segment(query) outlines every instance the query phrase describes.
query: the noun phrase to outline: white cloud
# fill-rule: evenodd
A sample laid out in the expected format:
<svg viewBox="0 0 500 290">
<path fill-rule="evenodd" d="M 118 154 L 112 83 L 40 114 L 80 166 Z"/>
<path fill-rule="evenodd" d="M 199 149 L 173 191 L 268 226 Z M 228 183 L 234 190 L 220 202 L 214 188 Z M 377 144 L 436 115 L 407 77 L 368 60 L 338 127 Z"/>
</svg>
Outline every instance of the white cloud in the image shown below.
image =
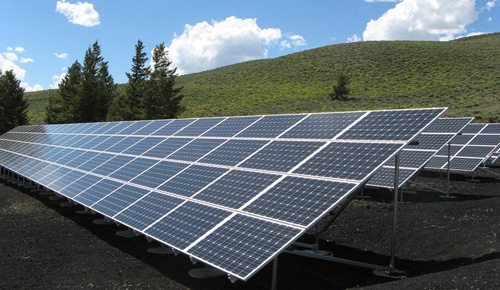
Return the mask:
<svg viewBox="0 0 500 290">
<path fill-rule="evenodd" d="M 363 0 L 366 2 L 372 3 L 377 2 L 399 2 L 403 0 Z"/>
<path fill-rule="evenodd" d="M 28 85 L 29 84 L 25 82 L 21 82 L 20 86 L 24 88 L 26 93 L 27 92 L 38 91 L 43 90 L 43 87 L 39 84 L 37 84 L 32 87 Z"/>
<path fill-rule="evenodd" d="M 49 88 L 52 89 L 58 89 L 59 87 L 59 85 L 62 80 L 66 75 L 68 73 L 64 72 L 59 75 L 54 75 L 52 78 L 52 84 L 49 85 Z"/>
<path fill-rule="evenodd" d="M 465 26 L 475 21 L 478 17 L 478 13 L 475 9 L 475 0 L 404 0 L 382 15 L 379 19 L 369 21 L 363 34 L 363 40 L 444 40 L 452 39 L 467 32 Z"/>
<path fill-rule="evenodd" d="M 35 61 L 31 58 L 21 58 L 20 62 L 23 63 L 28 63 L 33 62 Z"/>
<path fill-rule="evenodd" d="M 16 47 L 14 50 L 12 47 L 7 47 L 7 51 L 10 52 L 0 53 L 0 71 L 3 72 L 12 70 L 16 78 L 21 81 L 20 86 L 24 88 L 26 92 L 33 91 L 43 90 L 42 85 L 37 84 L 31 88 L 28 83 L 24 81 L 26 74 L 26 70 L 21 68 L 14 62 L 18 60 L 17 55 L 13 51 L 17 52 L 22 53 L 24 52 L 24 48 L 20 47 Z M 33 62 L 34 60 L 30 58 L 22 58 L 19 62 L 24 63 Z"/>
<path fill-rule="evenodd" d="M 89 27 L 95 26 L 100 24 L 98 12 L 94 8 L 93 4 L 86 2 L 84 3 L 78 2 L 74 4 L 69 3 L 64 0 L 58 2 L 57 0 L 56 11 L 62 14 L 68 18 L 69 22 L 80 25 L 84 26 Z"/>
<path fill-rule="evenodd" d="M 281 50 L 286 49 L 284 48 L 289 48 L 301 46 L 305 46 L 307 43 L 303 36 L 297 35 L 289 35 L 291 36 L 286 36 L 286 39 L 282 40 L 280 43 Z"/>
<path fill-rule="evenodd" d="M 18 60 L 18 56 L 14 53 L 12 52 L 7 52 L 3 53 L 4 57 L 9 60 L 12 61 L 16 61 Z"/>
<path fill-rule="evenodd" d="M 11 60 L 3 56 L 8 53 L 3 53 L 5 54 L 0 54 L 0 70 L 3 72 L 7 71 L 12 70 L 15 75 L 17 79 L 23 80 L 25 76 L 26 70 L 25 70 L 21 68 Z"/>
<path fill-rule="evenodd" d="M 494 0 L 487 2 L 486 6 L 488 10 L 493 9 L 491 8 L 495 7 L 499 0 Z"/>
<path fill-rule="evenodd" d="M 69 55 L 68 53 L 64 53 L 58 54 L 59 53 L 54 53 L 54 55 L 58 58 L 63 59 L 67 59 Z"/>
<path fill-rule="evenodd" d="M 347 38 L 347 42 L 349 43 L 354 42 L 358 42 L 363 40 L 358 36 L 356 35 L 358 34 L 355 34 L 351 37 Z"/>
<path fill-rule="evenodd" d="M 262 29 L 258 26 L 255 19 L 241 19 L 231 16 L 220 22 L 214 21 L 210 24 L 206 22 L 197 23 L 195 26 L 186 25 L 183 34 L 174 38 L 168 48 L 169 57 L 172 62 L 172 67 L 177 67 L 180 74 L 192 73 L 250 60 L 266 58 L 268 49 L 271 45 L 276 44 L 282 37 L 281 29 L 271 28 Z M 300 43 L 300 39 L 296 38 L 297 43 Z"/>
</svg>

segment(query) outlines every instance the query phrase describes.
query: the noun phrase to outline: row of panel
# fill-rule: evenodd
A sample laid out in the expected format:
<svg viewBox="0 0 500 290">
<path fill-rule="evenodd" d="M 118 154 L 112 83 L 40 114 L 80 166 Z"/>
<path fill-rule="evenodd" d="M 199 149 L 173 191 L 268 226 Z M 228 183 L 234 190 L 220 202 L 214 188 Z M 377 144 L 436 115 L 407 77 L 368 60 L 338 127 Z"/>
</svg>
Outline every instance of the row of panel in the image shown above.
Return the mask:
<svg viewBox="0 0 500 290">
<path fill-rule="evenodd" d="M 416 144 L 407 144 L 400 154 L 399 167 L 399 187 L 403 186 L 407 181 L 415 176 L 429 161 L 434 155 L 445 147 L 448 142 L 449 142 L 471 122 L 474 118 L 441 118 L 436 120 L 431 124 L 421 133 L 415 138 Z M 387 188 L 391 189 L 394 188 L 395 160 L 388 160 L 374 175 L 367 184 L 369 186 Z"/>
<path fill-rule="evenodd" d="M 461 134 L 454 137 L 450 142 L 450 146 L 443 147 L 427 164 L 425 168 L 441 170 L 448 168 L 448 158 L 451 160 L 449 165 L 451 170 L 472 172 L 476 170 L 479 166 L 487 161 L 500 145 L 500 124 L 490 124 L 477 123 L 467 125 L 461 132 Z"/>
<path fill-rule="evenodd" d="M 117 147 L 111 143 L 102 148 L 99 143 L 91 149 L 85 149 L 84 145 L 79 147 L 52 145 L 47 145 L 43 143 L 29 143 L 0 138 L 0 147 L 43 160 L 70 167 L 91 171 L 95 170 L 101 174 L 103 170 L 109 173 L 131 162 L 133 166 L 141 160 L 152 160 L 151 162 L 166 160 L 188 164 L 195 163 L 225 167 L 236 167 L 248 170 L 257 170 L 281 173 L 290 173 L 328 178 L 357 180 L 362 181 L 365 175 L 373 170 L 377 164 L 388 157 L 385 153 L 389 149 L 399 148 L 401 143 L 369 143 L 294 141 L 231 140 L 213 139 L 192 139 L 186 142 L 177 142 L 179 138 L 171 138 L 160 140 L 156 137 L 143 137 L 123 152 L 116 152 L 112 149 Z"/>
<path fill-rule="evenodd" d="M 156 126 L 159 130 L 180 121 L 172 120 L 146 122 L 130 122 L 19 127 L 6 138 L 0 138 L 0 162 L 2 166 L 89 208 L 243 280 L 247 279 L 330 211 L 341 201 L 351 194 L 381 166 L 427 125 L 443 113 L 446 109 L 426 109 L 257 117 L 255 122 L 236 133 L 224 136 L 238 136 L 252 132 L 251 128 L 266 120 L 252 137 L 277 137 L 292 133 L 302 141 L 276 140 L 252 140 L 254 145 L 242 144 L 236 147 L 239 152 L 247 147 L 259 148 L 237 164 L 262 164 L 247 168 L 199 162 L 231 141 L 243 141 L 228 137 L 207 152 L 205 147 L 221 139 L 204 137 L 229 121 L 248 117 L 223 118 L 218 124 L 216 118 L 188 120 L 173 133 L 154 145 L 135 148 L 135 154 L 123 153 L 138 144 L 154 144 L 156 130 L 149 134 L 123 136 L 123 130 L 146 130 L 144 126 Z M 120 152 L 103 152 L 104 148 L 116 148 L 117 143 L 88 149 L 81 139 L 72 143 L 70 135 L 77 135 L 87 139 L 91 132 L 93 137 L 141 137 Z M 144 155 L 164 142 L 181 139 L 191 140 L 167 155 L 169 159 Z M 391 140 L 403 142 L 320 142 L 316 140 L 325 138 L 367 140 Z M 221 156 L 210 160 L 229 159 L 240 156 L 227 149 Z M 201 137 L 182 136 L 181 130 L 197 131 Z M 29 141 L 18 140 L 22 134 L 41 136 Z M 121 135 L 104 135 L 112 128 Z M 190 146 L 204 140 L 210 142 L 201 146 Z M 315 121 L 326 118 L 330 120 L 322 125 Z M 253 160 L 261 151 L 268 154 Z M 345 182 L 342 178 L 358 180 L 357 182 Z M 304 145 L 310 154 L 302 154 Z M 300 150 L 287 150 L 298 145 Z M 190 150 L 180 154 L 187 146 Z M 276 150 L 265 151 L 276 146 Z M 157 153 L 162 154 L 167 147 Z M 336 181 L 330 177 L 341 178 Z M 104 140 L 93 146 L 99 146 Z"/>
<path fill-rule="evenodd" d="M 90 135 L 157 136 L 168 137 L 172 136 L 181 137 L 268 138 L 313 139 L 379 140 L 405 140 L 417 133 L 416 129 L 432 120 L 428 114 L 421 114 L 422 110 L 416 109 L 414 110 L 403 110 L 335 113 L 257 116 L 241 117 L 163 120 L 145 121 L 51 125 L 37 125 L 18 127 L 10 132 L 67 134 Z M 438 113 L 442 108 L 430 109 Z"/>
</svg>

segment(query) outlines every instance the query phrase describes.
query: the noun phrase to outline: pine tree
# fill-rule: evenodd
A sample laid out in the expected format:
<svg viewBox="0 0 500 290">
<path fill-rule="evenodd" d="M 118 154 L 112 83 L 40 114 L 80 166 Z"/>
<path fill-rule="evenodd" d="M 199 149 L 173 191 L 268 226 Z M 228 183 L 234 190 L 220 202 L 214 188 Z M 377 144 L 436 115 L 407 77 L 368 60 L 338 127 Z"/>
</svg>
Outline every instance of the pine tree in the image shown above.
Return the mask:
<svg viewBox="0 0 500 290">
<path fill-rule="evenodd" d="M 115 86 L 113 78 L 109 73 L 108 64 L 101 55 L 101 50 L 97 40 L 86 52 L 83 64 L 83 66 L 77 61 L 68 69 L 68 73 L 61 82 L 59 89 L 59 96 L 55 95 L 50 98 L 48 107 L 46 107 L 46 123 L 90 122 L 96 122 L 105 121 L 107 117 L 108 111 L 115 95 Z"/>
<path fill-rule="evenodd" d="M 175 88 L 176 68 L 168 69 L 172 62 L 168 60 L 167 53 L 164 43 L 161 44 L 156 46 L 153 52 L 152 63 L 154 64 L 150 78 L 148 88 L 148 93 L 144 98 L 144 114 L 146 119 L 163 119 L 176 118 L 181 113 L 182 109 L 180 103 L 183 97 L 181 93 L 182 87 Z"/>
<path fill-rule="evenodd" d="M 11 69 L 3 74 L 0 70 L 0 135 L 20 125 L 25 125 L 29 123 L 29 119 L 27 113 L 29 105 L 24 98 L 24 89 L 20 85 L 20 80 L 17 79 Z"/>
<path fill-rule="evenodd" d="M 346 74 L 342 73 L 337 76 L 337 78 L 336 82 L 333 86 L 333 91 L 334 92 L 329 95 L 332 100 L 347 100 L 349 93 L 350 95 L 350 90 L 348 86 L 350 82 L 350 78 Z"/>
<path fill-rule="evenodd" d="M 116 98 L 110 110 L 109 118 L 113 120 L 134 120 L 141 119 L 143 117 L 143 99 L 145 94 L 147 83 L 150 73 L 149 67 L 146 66 L 147 59 L 147 55 L 144 51 L 144 46 L 142 41 L 139 39 L 135 47 L 135 54 L 132 60 L 132 65 L 131 72 L 126 74 L 128 78 L 128 84 L 125 95 L 121 95 Z"/>
<path fill-rule="evenodd" d="M 46 108 L 46 113 L 45 120 L 47 124 L 79 122 L 77 110 L 79 110 L 79 104 L 80 92 L 82 84 L 82 65 L 77 61 L 70 67 L 67 73 L 59 85 L 59 89 L 58 94 L 51 93 L 49 100 L 49 104 Z"/>
</svg>

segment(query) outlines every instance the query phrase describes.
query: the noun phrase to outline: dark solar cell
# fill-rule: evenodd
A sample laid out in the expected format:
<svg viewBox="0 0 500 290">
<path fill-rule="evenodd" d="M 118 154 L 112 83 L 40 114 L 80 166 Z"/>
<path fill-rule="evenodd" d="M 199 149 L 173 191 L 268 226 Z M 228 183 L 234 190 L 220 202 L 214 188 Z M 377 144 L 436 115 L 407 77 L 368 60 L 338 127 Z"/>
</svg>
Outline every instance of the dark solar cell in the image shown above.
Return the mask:
<svg viewBox="0 0 500 290">
<path fill-rule="evenodd" d="M 116 133 L 116 134 L 121 135 L 130 135 L 141 129 L 150 123 L 152 121 L 136 121 L 129 126 Z"/>
<path fill-rule="evenodd" d="M 153 147 L 149 150 L 143 153 L 144 156 L 147 156 L 160 158 L 164 158 L 177 150 L 192 140 L 193 139 L 187 138 L 168 138 L 154 147 Z"/>
<path fill-rule="evenodd" d="M 174 134 L 177 136 L 199 136 L 219 123 L 225 119 L 223 118 L 209 118 L 207 119 L 198 119 L 176 133 Z"/>
<path fill-rule="evenodd" d="M 123 154 L 140 155 L 141 155 L 147 151 L 154 147 L 161 142 L 165 140 L 165 138 L 159 137 L 145 137 L 145 138 L 136 143 L 130 147 L 126 150 L 122 152 Z"/>
<path fill-rule="evenodd" d="M 468 158 L 456 157 L 452 159 L 450 163 L 450 167 L 454 170 L 463 171 L 473 171 L 478 167 L 480 166 L 483 160 L 482 158 Z"/>
<path fill-rule="evenodd" d="M 441 113 L 441 109 L 427 109 L 425 113 L 420 110 L 383 111 L 371 111 L 368 115 L 351 127 L 344 133 L 337 139 L 371 140 L 406 140 L 418 133 L 421 129 Z"/>
<path fill-rule="evenodd" d="M 293 177 L 287 177 L 278 183 L 242 210 L 260 215 L 304 226 L 308 226 L 324 213 L 326 213 L 338 200 L 358 185 L 356 184 L 335 182 L 322 180 L 308 179 Z"/>
<path fill-rule="evenodd" d="M 140 141 L 144 137 L 125 137 L 125 138 L 118 142 L 113 145 L 106 150 L 104 151 L 111 152 L 120 153 L 124 151 L 136 143 Z"/>
<path fill-rule="evenodd" d="M 413 168 L 419 169 L 423 164 L 433 156 L 435 155 L 435 151 L 420 151 L 408 150 L 404 150 L 400 155 L 400 167 L 404 167 Z M 387 161 L 391 163 L 392 160 Z"/>
<path fill-rule="evenodd" d="M 175 210 L 155 223 L 145 230 L 145 233 L 155 238 L 176 248 L 181 249 L 185 248 L 195 241 L 231 214 L 231 212 L 220 209 L 200 204 L 190 202 L 186 202 Z"/>
<path fill-rule="evenodd" d="M 76 167 L 78 169 L 86 171 L 91 171 L 106 162 L 113 157 L 114 157 L 114 155 L 105 153 L 100 153 L 91 159 L 87 161 Z"/>
<path fill-rule="evenodd" d="M 435 132 L 446 133 L 444 132 L 452 133 L 456 133 L 460 132 L 463 128 L 473 120 L 473 118 L 438 118 L 427 127 L 424 131 L 425 132 L 432 132 L 437 133 Z"/>
<path fill-rule="evenodd" d="M 152 167 L 142 173 L 132 180 L 131 182 L 137 184 L 153 188 L 155 188 L 188 166 L 187 164 L 177 163 L 173 162 L 161 161 Z"/>
<path fill-rule="evenodd" d="M 135 202 L 147 194 L 150 191 L 129 185 L 125 185 L 116 189 L 116 190 L 92 205 L 92 209 L 108 216 L 113 216 L 131 204 Z"/>
<path fill-rule="evenodd" d="M 418 145 L 409 145 L 405 148 L 411 149 L 424 150 L 438 150 L 444 145 L 448 143 L 454 136 L 455 135 L 450 134 L 420 134 L 413 140 L 418 141 Z"/>
<path fill-rule="evenodd" d="M 191 196 L 212 182 L 223 174 L 229 170 L 226 169 L 195 165 L 193 165 L 188 168 L 174 177 L 164 184 L 159 187 L 159 189 L 172 193 L 185 196 Z"/>
<path fill-rule="evenodd" d="M 211 262 L 242 279 L 246 279 L 249 277 L 275 254 L 282 250 L 282 247 L 294 239 L 302 232 L 298 229 L 242 215 L 237 214 L 202 240 L 188 250 L 188 253 L 200 258 Z"/>
<path fill-rule="evenodd" d="M 84 205 L 89 207 L 115 190 L 119 187 L 123 185 L 123 183 L 118 182 L 111 180 L 103 179 L 87 189 L 76 195 L 75 195 L 74 199 Z"/>
<path fill-rule="evenodd" d="M 295 173 L 346 179 L 361 180 L 365 178 L 370 173 L 379 166 L 403 145 L 398 144 L 342 143 L 331 143 L 325 148 L 294 171 Z"/>
<path fill-rule="evenodd" d="M 115 156 L 108 160 L 109 161 L 103 163 L 92 171 L 93 173 L 100 174 L 106 176 L 110 175 L 112 173 L 120 168 L 129 162 L 133 159 L 133 157 L 125 156 Z"/>
<path fill-rule="evenodd" d="M 254 140 L 229 140 L 213 151 L 201 159 L 199 162 L 217 164 L 231 166 L 235 166 L 253 153 L 264 145 L 270 141 Z"/>
<path fill-rule="evenodd" d="M 256 121 L 262 117 L 254 116 L 248 117 L 234 117 L 228 118 L 219 124 L 203 134 L 202 136 L 215 137 L 233 137 L 241 131 L 252 124 Z"/>
<path fill-rule="evenodd" d="M 480 132 L 486 125 L 487 124 L 474 123 L 466 126 L 461 132 L 461 133 L 468 134 L 475 134 Z"/>
<path fill-rule="evenodd" d="M 240 137 L 247 137 L 270 138 L 274 138 L 278 136 L 293 125 L 305 117 L 307 115 L 272 115 L 268 116 L 265 116 L 235 136 Z"/>
<path fill-rule="evenodd" d="M 159 193 L 155 192 L 151 192 L 145 197 L 138 200 L 115 216 L 116 220 L 137 230 L 142 230 L 160 218 L 180 204 L 183 200 Z M 114 199 L 123 200 L 123 197 L 114 194 L 109 196 L 109 200 L 105 202 L 107 203 L 119 204 Z"/>
<path fill-rule="evenodd" d="M 447 164 L 448 160 L 448 157 L 442 157 L 436 156 L 432 158 L 431 159 L 425 166 L 425 168 L 436 169 L 440 169 Z"/>
<path fill-rule="evenodd" d="M 74 181 L 63 188 L 59 189 L 59 192 L 68 197 L 72 198 L 98 183 L 98 182 L 102 180 L 102 178 L 94 175 L 89 174 L 85 174 L 87 175 L 82 176 Z M 77 175 L 79 175 L 78 172 Z M 71 177 L 73 176 L 68 176 Z"/>
<path fill-rule="evenodd" d="M 394 188 L 395 168 L 382 167 L 377 171 L 369 181 L 367 185 L 386 188 L 390 188 L 390 189 Z M 405 169 L 399 168 L 399 187 L 403 185 L 408 179 L 414 175 L 415 171 L 410 169 Z"/>
<path fill-rule="evenodd" d="M 476 136 L 472 141 L 470 141 L 469 145 L 492 145 L 496 146 L 500 144 L 500 134 L 498 135 L 482 135 L 482 132 L 481 135 Z"/>
<path fill-rule="evenodd" d="M 101 151 L 106 151 L 111 147 L 123 140 L 126 137 L 120 136 L 112 136 L 102 142 L 91 148 L 92 150 Z"/>
<path fill-rule="evenodd" d="M 278 175 L 274 175 L 262 173 L 245 171 L 233 170 L 194 196 L 194 198 L 226 207 L 229 207 L 237 209 L 247 203 L 250 199 L 270 185 L 280 177 Z"/>
<path fill-rule="evenodd" d="M 110 176 L 111 177 L 126 181 L 129 181 L 149 168 L 158 162 L 157 160 L 154 160 L 142 158 L 136 158 L 130 162 L 126 165 L 122 167 L 118 170 L 112 173 Z"/>
<path fill-rule="evenodd" d="M 451 145 L 450 147 L 447 145 L 440 150 L 436 153 L 436 155 L 441 156 L 453 156 L 457 154 L 458 152 L 464 148 L 464 146 L 459 146 Z"/>
<path fill-rule="evenodd" d="M 281 136 L 281 138 L 290 138 L 313 139 L 331 139 L 341 132 L 358 119 L 366 112 L 347 112 L 345 113 L 333 113 L 310 115 L 298 124 Z"/>
<path fill-rule="evenodd" d="M 221 139 L 196 139 L 191 142 L 172 154 L 167 157 L 170 159 L 182 160 L 189 161 L 195 161 L 202 157 L 219 145 L 225 141 Z"/>
<path fill-rule="evenodd" d="M 245 161 L 239 167 L 253 168 L 267 170 L 287 172 L 314 152 L 323 145 L 326 144 L 324 142 L 294 141 L 274 141 L 268 145 Z"/>
<path fill-rule="evenodd" d="M 494 147 L 488 146 L 467 146 L 457 154 L 457 156 L 464 157 L 474 157 L 483 158 L 483 159 L 493 153 Z"/>
<path fill-rule="evenodd" d="M 158 130 L 164 126 L 172 122 L 174 120 L 154 120 L 156 121 L 152 121 L 139 130 L 134 132 L 133 135 L 146 135 L 146 136 L 151 134 Z"/>
<path fill-rule="evenodd" d="M 176 119 L 161 128 L 153 133 L 152 135 L 160 136 L 171 136 L 175 134 L 178 131 L 189 125 L 191 123 L 195 121 L 195 119 Z"/>
<path fill-rule="evenodd" d="M 69 185 L 78 179 L 85 175 L 86 174 L 76 170 L 72 170 L 66 174 L 56 179 L 55 179 L 46 186 L 50 188 L 53 190 L 58 192 L 62 192 L 61 190 Z"/>
<path fill-rule="evenodd" d="M 496 134 L 500 135 L 500 124 L 487 124 L 487 127 L 482 131 L 480 132 L 483 134 Z"/>
</svg>

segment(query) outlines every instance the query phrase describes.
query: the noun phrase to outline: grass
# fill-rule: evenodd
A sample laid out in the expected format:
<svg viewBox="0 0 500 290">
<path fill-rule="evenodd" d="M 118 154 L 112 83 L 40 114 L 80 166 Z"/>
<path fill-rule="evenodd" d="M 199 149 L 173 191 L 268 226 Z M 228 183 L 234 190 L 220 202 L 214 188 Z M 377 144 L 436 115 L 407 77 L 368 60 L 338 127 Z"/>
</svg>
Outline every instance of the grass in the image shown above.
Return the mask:
<svg viewBox="0 0 500 290">
<path fill-rule="evenodd" d="M 337 111 L 444 106 L 449 107 L 448 116 L 473 116 L 479 121 L 500 122 L 500 32 L 445 42 L 417 41 L 387 41 L 350 43 L 328 46 L 292 54 L 273 59 L 256 60 L 224 67 L 204 72 L 177 77 L 177 84 L 183 87 L 185 112 L 180 117 L 198 117 L 332 111 Z M 351 76 L 351 95 L 348 101 L 331 101 L 328 96 L 332 91 L 333 81 L 341 71 Z M 30 103 L 30 115 L 33 123 L 43 123 L 43 109 L 47 103 L 49 91 L 25 93 Z"/>
</svg>

